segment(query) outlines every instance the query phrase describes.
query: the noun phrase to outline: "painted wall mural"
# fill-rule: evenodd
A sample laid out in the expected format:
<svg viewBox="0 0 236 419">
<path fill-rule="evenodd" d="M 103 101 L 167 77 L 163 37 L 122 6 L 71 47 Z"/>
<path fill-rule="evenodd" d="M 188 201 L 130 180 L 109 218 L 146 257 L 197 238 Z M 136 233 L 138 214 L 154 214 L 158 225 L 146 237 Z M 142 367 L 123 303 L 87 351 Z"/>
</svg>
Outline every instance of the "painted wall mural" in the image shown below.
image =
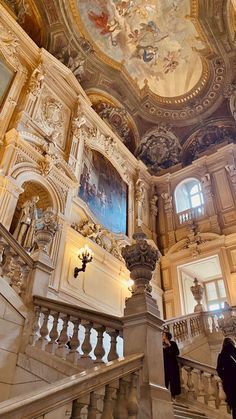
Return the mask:
<svg viewBox="0 0 236 419">
<path fill-rule="evenodd" d="M 80 181 L 79 197 L 84 200 L 97 219 L 104 227 L 113 232 L 127 234 L 127 212 L 128 190 L 127 184 L 125 183 L 109 161 L 102 155 L 95 151 L 89 150 L 86 154 Z"/>
<path fill-rule="evenodd" d="M 6 94 L 14 77 L 14 72 L 7 64 L 4 59 L 0 57 L 0 106 L 2 104 Z"/>
<path fill-rule="evenodd" d="M 191 0 L 89 0 L 77 0 L 81 24 L 96 46 L 101 51 L 116 62 L 123 64 L 130 75 L 141 89 L 146 83 L 154 93 L 167 97 L 182 95 L 193 88 L 200 78 L 202 73 L 202 63 L 199 53 L 205 46 L 197 31 L 191 18 Z"/>
</svg>

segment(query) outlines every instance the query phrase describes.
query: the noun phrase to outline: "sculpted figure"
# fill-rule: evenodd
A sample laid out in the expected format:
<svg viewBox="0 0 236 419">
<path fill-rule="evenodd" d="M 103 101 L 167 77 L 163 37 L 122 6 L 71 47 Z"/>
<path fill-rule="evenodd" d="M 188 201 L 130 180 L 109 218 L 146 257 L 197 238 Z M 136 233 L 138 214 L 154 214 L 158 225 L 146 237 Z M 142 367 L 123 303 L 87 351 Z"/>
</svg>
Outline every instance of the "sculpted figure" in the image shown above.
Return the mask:
<svg viewBox="0 0 236 419">
<path fill-rule="evenodd" d="M 235 85 L 230 97 L 230 109 L 233 116 L 236 121 L 236 85 Z"/>
<path fill-rule="evenodd" d="M 28 249 L 31 249 L 33 242 L 33 238 L 35 223 L 38 217 L 37 207 L 36 205 L 39 200 L 39 196 L 33 196 L 31 200 L 27 200 L 22 206 L 19 220 L 15 230 L 13 236 L 22 246 Z"/>
</svg>

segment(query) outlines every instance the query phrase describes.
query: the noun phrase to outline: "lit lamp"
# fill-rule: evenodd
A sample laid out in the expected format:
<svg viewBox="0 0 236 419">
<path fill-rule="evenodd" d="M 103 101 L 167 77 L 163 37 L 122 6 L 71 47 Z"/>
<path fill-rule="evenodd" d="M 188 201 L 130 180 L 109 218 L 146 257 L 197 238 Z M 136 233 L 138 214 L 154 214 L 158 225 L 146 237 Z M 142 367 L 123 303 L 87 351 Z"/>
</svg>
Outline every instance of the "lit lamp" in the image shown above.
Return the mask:
<svg viewBox="0 0 236 419">
<path fill-rule="evenodd" d="M 87 263 L 91 262 L 93 258 L 93 253 L 90 248 L 86 245 L 80 249 L 79 252 L 78 256 L 79 258 L 82 262 L 82 266 L 81 268 L 75 267 L 74 272 L 74 278 L 78 278 L 77 277 L 80 271 L 85 272 Z"/>
<path fill-rule="evenodd" d="M 127 280 L 127 287 L 130 292 L 132 292 L 133 289 L 132 288 L 134 284 L 134 281 L 132 279 L 128 279 L 130 280 Z"/>
</svg>

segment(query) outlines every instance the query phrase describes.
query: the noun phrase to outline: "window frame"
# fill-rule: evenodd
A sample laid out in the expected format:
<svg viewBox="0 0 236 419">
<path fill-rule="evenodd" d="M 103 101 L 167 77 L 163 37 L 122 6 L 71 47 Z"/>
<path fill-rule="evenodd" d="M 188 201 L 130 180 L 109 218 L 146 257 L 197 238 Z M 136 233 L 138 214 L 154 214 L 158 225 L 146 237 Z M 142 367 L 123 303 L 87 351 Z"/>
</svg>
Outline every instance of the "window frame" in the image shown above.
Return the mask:
<svg viewBox="0 0 236 419">
<path fill-rule="evenodd" d="M 209 311 L 219 310 L 223 308 L 222 306 L 225 302 L 227 300 L 227 296 L 225 284 L 224 279 L 221 277 L 218 278 L 206 281 L 203 282 L 205 294 L 205 300 L 208 312 Z M 217 297 L 216 299 L 210 300 L 208 299 L 207 284 L 209 284 L 210 283 L 215 283 L 215 286 Z M 224 285 L 225 295 L 224 297 L 220 297 L 220 295 L 218 281 L 220 281 L 222 280 Z M 212 310 L 208 307 L 213 304 L 219 304 L 220 307 L 217 309 Z"/>
<path fill-rule="evenodd" d="M 201 207 L 205 205 L 204 196 L 201 183 L 199 179 L 194 177 L 189 177 L 189 178 L 182 180 L 175 188 L 174 195 L 175 207 L 175 211 L 177 215 L 190 210 L 193 209 Z M 191 182 L 191 181 L 195 183 L 189 191 L 186 185 L 187 197 L 189 203 L 189 207 L 184 210 L 180 211 L 178 209 L 178 203 L 177 194 L 180 189 L 185 185 Z M 195 196 L 199 196 L 200 201 L 200 205 L 196 206 L 193 206 L 192 199 Z M 191 194 L 191 190 L 196 184 L 198 188 L 198 190 L 195 194 Z"/>
</svg>

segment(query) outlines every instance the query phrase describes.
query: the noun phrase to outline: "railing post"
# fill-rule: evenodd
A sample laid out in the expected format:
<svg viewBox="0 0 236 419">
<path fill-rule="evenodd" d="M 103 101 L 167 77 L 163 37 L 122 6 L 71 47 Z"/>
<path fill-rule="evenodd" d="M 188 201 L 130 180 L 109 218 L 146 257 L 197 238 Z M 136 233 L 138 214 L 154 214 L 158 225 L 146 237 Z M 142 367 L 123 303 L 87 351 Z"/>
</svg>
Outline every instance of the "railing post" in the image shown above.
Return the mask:
<svg viewBox="0 0 236 419">
<path fill-rule="evenodd" d="M 160 314 L 156 302 L 151 295 L 150 281 L 158 258 L 158 252 L 147 243 L 145 235 L 141 232 L 133 235 L 136 243 L 122 249 L 122 254 L 125 260 L 127 268 L 131 271 L 131 277 L 134 281 L 131 298 L 127 299 L 124 314 L 124 355 L 130 355 L 136 353 L 144 353 L 144 361 L 140 379 L 139 413 L 140 418 L 151 419 L 156 419 L 161 416 L 170 418 L 174 417 L 172 405 L 169 391 L 165 388 L 164 381 L 163 355 L 162 340 L 162 330 L 163 322 L 160 318 Z"/>
<path fill-rule="evenodd" d="M 32 296 L 35 295 L 45 297 L 47 296 L 49 282 L 51 273 L 54 269 L 51 259 L 46 252 L 40 250 L 36 250 L 31 256 L 34 261 L 34 266 L 31 272 L 26 293 L 26 302 L 30 303 L 32 300 Z"/>
</svg>

